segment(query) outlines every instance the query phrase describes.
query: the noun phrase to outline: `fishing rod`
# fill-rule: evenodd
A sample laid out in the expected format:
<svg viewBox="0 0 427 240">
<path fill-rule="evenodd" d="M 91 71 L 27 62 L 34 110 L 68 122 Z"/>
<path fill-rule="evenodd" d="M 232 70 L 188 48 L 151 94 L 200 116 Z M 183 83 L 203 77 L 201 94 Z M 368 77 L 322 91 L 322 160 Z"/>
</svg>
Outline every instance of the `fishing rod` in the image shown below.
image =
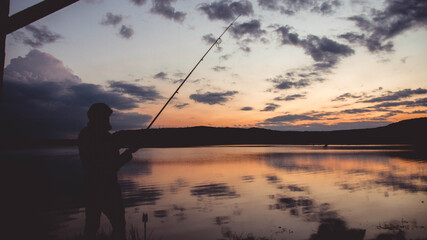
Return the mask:
<svg viewBox="0 0 427 240">
<path fill-rule="evenodd" d="M 179 90 L 187 80 L 200 63 L 203 61 L 204 57 L 208 54 L 215 44 L 220 43 L 221 38 L 225 33 L 234 23 L 240 16 L 240 14 L 224 31 L 215 41 L 206 52 L 193 68 L 186 77 L 181 83 L 176 90 L 168 100 L 164 106 L 163 106 L 159 112 L 151 122 L 146 129 L 150 129 L 150 128 L 168 104 L 178 92 Z"/>
</svg>

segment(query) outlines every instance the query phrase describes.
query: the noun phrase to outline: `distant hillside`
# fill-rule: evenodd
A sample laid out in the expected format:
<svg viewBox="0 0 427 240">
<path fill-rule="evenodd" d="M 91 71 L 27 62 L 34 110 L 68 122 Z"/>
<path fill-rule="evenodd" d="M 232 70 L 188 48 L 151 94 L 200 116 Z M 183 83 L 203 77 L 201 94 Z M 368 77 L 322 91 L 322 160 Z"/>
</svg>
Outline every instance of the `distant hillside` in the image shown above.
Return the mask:
<svg viewBox="0 0 427 240">
<path fill-rule="evenodd" d="M 427 118 L 405 120 L 382 127 L 365 129 L 330 131 L 279 131 L 257 128 L 244 129 L 240 128 L 191 127 L 187 128 L 166 128 L 160 129 L 138 130 L 120 131 L 116 133 L 119 140 L 125 146 L 135 145 L 152 146 L 193 146 L 212 145 L 235 144 L 413 144 L 418 145 L 427 144 Z"/>
<path fill-rule="evenodd" d="M 184 128 L 169 128 L 142 130 L 128 130 L 116 132 L 115 134 L 122 147 L 136 146 L 145 147 L 176 147 L 193 146 L 216 145 L 239 144 L 331 144 L 409 144 L 416 145 L 421 149 L 427 149 L 427 118 L 420 118 L 407 120 L 376 128 L 332 131 L 278 131 L 259 128 L 251 128 L 247 129 L 239 128 L 227 128 L 205 127 L 204 126 Z M 59 139 L 31 140 L 25 139 L 21 140 L 17 139 L 10 140 L 0 139 L 0 149 L 20 148 L 50 146 L 75 146 L 78 142 L 74 139 Z"/>
</svg>

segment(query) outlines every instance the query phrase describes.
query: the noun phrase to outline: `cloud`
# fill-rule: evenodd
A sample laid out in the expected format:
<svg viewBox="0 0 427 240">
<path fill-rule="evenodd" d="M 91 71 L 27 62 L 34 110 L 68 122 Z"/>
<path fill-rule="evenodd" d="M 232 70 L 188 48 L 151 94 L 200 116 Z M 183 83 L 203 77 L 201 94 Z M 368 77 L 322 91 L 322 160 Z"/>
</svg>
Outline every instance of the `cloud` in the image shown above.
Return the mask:
<svg viewBox="0 0 427 240">
<path fill-rule="evenodd" d="M 215 43 L 215 42 L 217 38 L 211 33 L 211 34 L 204 35 L 202 38 L 202 40 L 208 44 L 210 44 L 210 45 L 214 43 Z"/>
<path fill-rule="evenodd" d="M 153 76 L 153 78 L 158 79 L 164 80 L 168 79 L 167 77 L 167 73 L 164 72 L 160 72 L 156 74 Z"/>
<path fill-rule="evenodd" d="M 244 111 L 251 111 L 254 109 L 252 107 L 246 106 L 248 107 L 243 107 L 239 110 Z"/>
<path fill-rule="evenodd" d="M 350 98 L 357 99 L 357 98 L 361 98 L 361 96 L 352 94 L 350 93 L 345 93 L 331 100 L 334 101 L 344 101 Z"/>
<path fill-rule="evenodd" d="M 217 72 L 224 71 L 228 70 L 228 68 L 224 66 L 216 66 L 212 68 L 213 70 Z"/>
<path fill-rule="evenodd" d="M 174 7 L 171 6 L 172 2 L 176 2 L 176 0 L 153 0 L 153 5 L 150 11 L 151 13 L 160 15 L 168 19 L 179 22 L 183 22 L 185 20 L 186 14 L 186 13 L 178 11 L 176 11 Z"/>
<path fill-rule="evenodd" d="M 306 94 L 295 94 L 293 95 L 289 95 L 285 97 L 278 97 L 274 98 L 274 100 L 279 101 L 292 101 L 298 99 L 305 99 Z"/>
<path fill-rule="evenodd" d="M 134 33 L 134 31 L 131 26 L 122 25 L 120 30 L 119 32 L 120 36 L 122 36 L 124 38 L 128 39 L 132 37 Z"/>
<path fill-rule="evenodd" d="M 228 91 L 224 92 L 207 92 L 203 94 L 194 94 L 190 95 L 190 99 L 194 100 L 194 101 L 211 105 L 224 103 L 230 100 L 234 95 L 238 93 L 237 91 Z"/>
<path fill-rule="evenodd" d="M 112 117 L 114 123 L 117 116 L 125 120 L 118 127 L 134 128 L 139 127 L 152 116 L 128 112 L 137 107 L 136 100 L 116 92 L 107 91 L 101 85 L 83 83 L 79 77 L 73 74 L 71 70 L 65 67 L 63 63 L 52 55 L 35 50 L 31 50 L 26 56 L 12 59 L 10 64 L 4 70 L 4 88 L 3 98 L 0 104 L 0 129 L 3 138 L 56 138 L 75 137 L 79 130 L 87 124 L 86 112 L 91 104 L 98 102 L 104 102 L 116 110 Z M 116 130 L 118 126 L 113 126 Z M 122 112 L 124 109 L 127 113 Z"/>
<path fill-rule="evenodd" d="M 282 115 L 271 118 L 269 118 L 265 120 L 264 121 L 265 124 L 269 124 L 274 123 L 274 124 L 281 123 L 292 123 L 297 121 L 312 120 L 318 120 L 321 118 L 307 115 L 289 114 L 285 115 Z"/>
<path fill-rule="evenodd" d="M 313 82 L 317 81 L 321 82 L 325 79 L 318 77 L 318 75 L 317 74 L 313 72 L 307 75 L 308 74 L 296 74 L 293 72 L 287 72 L 286 76 L 279 75 L 274 78 L 268 79 L 266 80 L 275 83 L 275 88 L 280 90 L 284 90 L 294 88 L 298 89 L 310 86 Z"/>
<path fill-rule="evenodd" d="M 147 1 L 148 0 L 130 0 L 132 3 L 138 6 L 140 6 L 144 5 Z"/>
<path fill-rule="evenodd" d="M 232 36 L 236 38 L 237 39 L 239 39 L 246 35 L 256 38 L 258 38 L 266 33 L 266 31 L 261 29 L 261 24 L 259 20 L 254 20 L 247 22 L 233 25 L 230 30 Z"/>
<path fill-rule="evenodd" d="M 28 37 L 24 32 L 20 31 L 13 33 L 14 40 L 21 41 L 26 45 L 28 45 L 34 48 L 39 48 L 44 46 L 45 44 L 52 43 L 56 42 L 58 39 L 62 38 L 62 36 L 49 30 L 45 25 L 41 26 L 29 25 L 25 27 L 25 30 L 30 33 L 32 37 Z"/>
<path fill-rule="evenodd" d="M 354 50 L 347 45 L 341 44 L 326 37 L 321 38 L 317 36 L 313 35 L 308 35 L 305 39 L 301 39 L 297 33 L 292 33 L 289 31 L 293 28 L 287 25 L 285 26 L 279 26 L 276 30 L 283 45 L 292 45 L 300 47 L 304 49 L 306 54 L 311 56 L 316 63 L 313 65 L 316 69 L 321 70 L 327 70 L 335 66 L 339 61 L 342 57 L 346 57 L 354 54 Z"/>
<path fill-rule="evenodd" d="M 369 103 L 379 102 L 390 101 L 394 101 L 399 100 L 403 98 L 408 98 L 417 95 L 422 95 L 427 94 L 427 89 L 425 89 L 419 88 L 414 90 L 410 89 L 406 89 L 394 92 L 387 92 L 389 93 L 380 97 L 376 97 L 372 98 L 362 101 L 362 102 Z"/>
<path fill-rule="evenodd" d="M 184 108 L 185 107 L 189 106 L 189 103 L 186 103 L 182 104 L 177 104 L 173 107 L 180 109 Z"/>
<path fill-rule="evenodd" d="M 399 106 L 414 107 L 427 107 L 427 98 L 421 98 L 423 99 L 418 99 L 414 101 L 407 101 L 389 102 L 384 102 L 373 106 L 374 108 L 393 107 Z"/>
<path fill-rule="evenodd" d="M 150 86 L 139 86 L 134 84 L 128 83 L 121 81 L 110 81 L 109 83 L 109 87 L 111 88 L 113 92 L 118 92 L 123 94 L 127 94 L 133 97 L 136 97 L 139 101 L 143 102 L 148 101 L 154 101 L 163 98 L 155 88 L 156 87 Z"/>
<path fill-rule="evenodd" d="M 107 12 L 105 16 L 101 22 L 102 25 L 112 25 L 114 26 L 122 22 L 123 18 L 123 16 L 119 14 L 117 15 L 115 15 L 110 12 Z"/>
<path fill-rule="evenodd" d="M 210 20 L 222 20 L 228 22 L 233 20 L 240 15 L 244 16 L 248 16 L 253 14 L 253 10 L 252 3 L 247 0 L 234 1 L 228 0 L 222 0 L 214 2 L 209 4 L 207 3 L 201 4 L 198 9 L 207 15 Z"/>
<path fill-rule="evenodd" d="M 370 52 L 392 51 L 393 47 L 393 44 L 390 39 L 408 30 L 422 27 L 426 27 L 427 23 L 426 13 L 427 11 L 427 2 L 423 0 L 385 0 L 385 8 L 382 10 L 371 10 L 370 16 L 360 15 L 349 17 L 348 20 L 355 22 L 357 27 L 363 32 L 363 34 L 349 33 L 345 35 L 341 35 L 341 37 L 350 41 L 356 42 L 367 47 Z"/>
<path fill-rule="evenodd" d="M 336 8 L 341 6 L 341 2 L 335 0 L 333 1 L 325 1 L 320 4 L 321 5 L 314 6 L 311 10 L 312 12 L 316 12 L 320 13 L 324 15 L 328 15 L 334 13 Z"/>
<path fill-rule="evenodd" d="M 273 103 L 267 103 L 265 108 L 260 111 L 274 111 L 279 107 L 281 106 Z"/>
<path fill-rule="evenodd" d="M 323 15 L 326 15 L 334 13 L 336 9 L 342 5 L 340 1 L 336 0 L 326 0 L 322 1 L 316 0 L 258 0 L 258 5 L 262 8 L 266 10 L 274 11 L 278 11 L 282 14 L 289 15 L 294 15 L 301 11 L 309 10 L 312 12 L 319 13 Z"/>
<path fill-rule="evenodd" d="M 370 109 L 366 109 L 360 108 L 358 109 L 348 109 L 341 111 L 342 113 L 351 114 L 358 114 L 362 113 L 371 112 L 374 110 Z"/>
</svg>

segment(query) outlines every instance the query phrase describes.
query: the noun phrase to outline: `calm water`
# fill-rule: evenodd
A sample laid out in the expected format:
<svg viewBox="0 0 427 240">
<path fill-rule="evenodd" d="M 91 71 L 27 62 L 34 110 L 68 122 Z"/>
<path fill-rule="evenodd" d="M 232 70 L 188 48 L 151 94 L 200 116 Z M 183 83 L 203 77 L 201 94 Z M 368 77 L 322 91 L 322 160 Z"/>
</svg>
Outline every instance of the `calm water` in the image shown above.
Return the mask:
<svg viewBox="0 0 427 240">
<path fill-rule="evenodd" d="M 142 213 L 148 213 L 147 233 L 151 235 L 151 239 L 226 239 L 232 234 L 245 236 L 249 234 L 276 239 L 309 239 L 311 235 L 317 233 L 320 225 L 327 219 L 338 219 L 343 221 L 348 229 L 366 229 L 365 239 L 375 239 L 379 234 L 404 232 L 405 239 L 427 239 L 427 160 L 413 158 L 408 152 L 388 149 L 349 149 L 331 146 L 327 149 L 310 146 L 213 146 L 207 147 L 173 148 L 153 148 L 140 150 L 134 156 L 134 160 L 120 170 L 119 177 L 126 206 L 127 227 L 133 227 L 143 234 Z M 14 166 L 37 177 L 16 179 L 15 187 L 24 189 L 32 184 L 36 186 L 35 179 L 47 185 L 44 190 L 51 199 L 45 215 L 56 220 L 49 222 L 50 233 L 59 239 L 66 239 L 77 235 L 82 232 L 84 224 L 84 213 L 81 203 L 81 170 L 77 150 L 73 148 L 36 149 L 1 152 L 2 158 L 22 163 Z M 108 220 L 103 216 L 101 228 L 106 232 L 110 231 Z M 24 204 L 32 199 L 22 200 Z"/>
</svg>

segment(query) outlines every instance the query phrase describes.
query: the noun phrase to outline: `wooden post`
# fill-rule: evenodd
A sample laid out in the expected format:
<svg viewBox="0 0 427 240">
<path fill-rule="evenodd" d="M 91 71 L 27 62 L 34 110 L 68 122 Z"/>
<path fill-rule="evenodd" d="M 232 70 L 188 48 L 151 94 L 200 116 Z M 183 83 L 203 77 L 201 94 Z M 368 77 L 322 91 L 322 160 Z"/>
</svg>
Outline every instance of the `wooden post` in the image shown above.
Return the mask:
<svg viewBox="0 0 427 240">
<path fill-rule="evenodd" d="M 1 101 L 3 93 L 3 77 L 4 73 L 5 57 L 5 45 L 7 32 L 6 30 L 7 26 L 7 22 L 9 15 L 9 8 L 10 0 L 0 0 L 0 50 L 1 54 L 0 59 L 0 101 Z"/>
</svg>

